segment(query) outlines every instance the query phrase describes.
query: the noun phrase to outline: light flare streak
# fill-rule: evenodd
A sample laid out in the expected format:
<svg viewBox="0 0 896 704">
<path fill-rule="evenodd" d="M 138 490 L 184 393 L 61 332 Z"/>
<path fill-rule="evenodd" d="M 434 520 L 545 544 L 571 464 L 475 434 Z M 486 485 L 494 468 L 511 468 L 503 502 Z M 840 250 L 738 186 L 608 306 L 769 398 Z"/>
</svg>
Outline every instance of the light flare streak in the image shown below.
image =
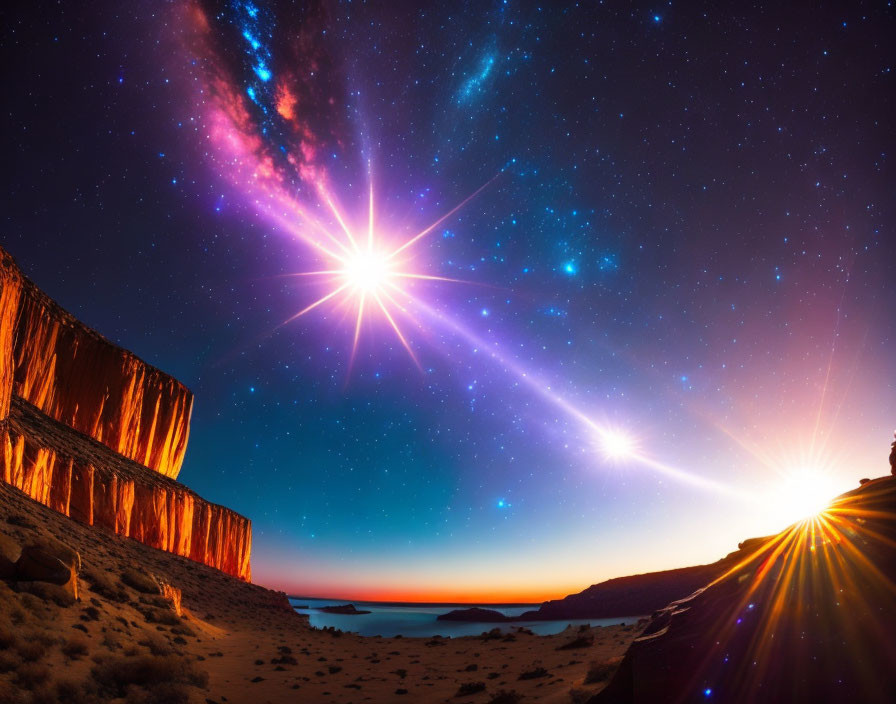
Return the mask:
<svg viewBox="0 0 896 704">
<path fill-rule="evenodd" d="M 521 383 L 585 428 L 588 433 L 602 444 L 618 445 L 618 439 L 623 430 L 599 424 L 590 416 L 561 395 L 554 391 L 549 383 L 511 359 L 497 348 L 497 343 L 489 343 L 453 317 L 448 316 L 417 298 L 408 297 L 408 302 L 429 318 L 464 339 L 476 349 L 487 351 L 488 356 Z M 624 453 L 625 459 L 643 466 L 676 481 L 704 490 L 726 495 L 739 500 L 756 501 L 757 497 L 729 485 L 694 474 L 659 461 L 638 451 L 632 440 Z"/>
<path fill-rule="evenodd" d="M 421 318 L 438 325 L 488 353 L 510 375 L 584 428 L 597 450 L 618 464 L 637 464 L 667 478 L 704 490 L 761 503 L 768 498 L 703 477 L 657 460 L 641 451 L 635 438 L 626 438 L 625 430 L 601 424 L 551 387 L 547 382 L 479 336 L 459 320 L 434 309 L 411 289 L 414 282 L 458 282 L 454 279 L 415 270 L 411 250 L 488 187 L 500 175 L 501 171 L 425 228 L 399 242 L 393 241 L 388 228 L 377 224 L 372 168 L 368 160 L 367 210 L 361 226 L 356 228 L 328 186 L 326 170 L 314 161 L 321 150 L 297 110 L 298 100 L 285 83 L 285 77 L 278 77 L 276 89 L 270 90 L 273 113 L 288 121 L 301 140 L 297 147 L 286 151 L 286 161 L 294 170 L 278 167 L 274 157 L 278 150 L 259 133 L 253 117 L 266 94 L 261 84 L 249 93 L 215 74 L 210 85 L 214 99 L 204 103 L 208 110 L 205 121 L 209 141 L 216 147 L 212 157 L 221 176 L 231 181 L 258 213 L 299 242 L 305 244 L 326 263 L 318 269 L 288 275 L 310 278 L 329 288 L 320 297 L 301 308 L 282 324 L 289 323 L 328 304 L 353 309 L 349 371 L 356 357 L 366 322 L 372 315 L 380 316 L 419 369 L 420 362 L 403 327 L 408 320 L 422 330 Z M 205 16 L 194 16 L 200 36 L 208 31 Z M 252 45 L 252 55 L 263 53 L 268 50 Z M 265 34 L 255 31 L 253 23 L 252 36 Z"/>
<path fill-rule="evenodd" d="M 671 604 L 668 610 L 684 613 L 694 606 L 723 608 L 704 637 L 709 645 L 694 672 L 693 690 L 700 691 L 706 686 L 703 675 L 716 671 L 722 679 L 712 685 L 738 701 L 761 699 L 761 687 L 773 668 L 784 662 L 808 662 L 813 644 L 805 639 L 806 633 L 825 634 L 839 643 L 850 643 L 842 652 L 855 661 L 850 665 L 862 673 L 862 663 L 868 661 L 867 647 L 892 641 L 888 623 L 877 615 L 862 620 L 870 594 L 875 604 L 895 603 L 896 585 L 871 557 L 896 550 L 896 543 L 890 536 L 895 515 L 878 507 L 891 505 L 890 499 L 875 497 L 877 490 L 853 492 L 837 498 L 816 515 L 796 523 L 754 548 L 744 547 L 745 554 L 706 587 L 687 598 Z M 718 669 L 718 660 L 733 650 L 740 651 L 723 670 Z M 868 672 L 867 686 L 872 693 L 879 684 L 876 673 Z M 808 649 L 798 657 L 791 649 L 797 646 Z"/>
</svg>

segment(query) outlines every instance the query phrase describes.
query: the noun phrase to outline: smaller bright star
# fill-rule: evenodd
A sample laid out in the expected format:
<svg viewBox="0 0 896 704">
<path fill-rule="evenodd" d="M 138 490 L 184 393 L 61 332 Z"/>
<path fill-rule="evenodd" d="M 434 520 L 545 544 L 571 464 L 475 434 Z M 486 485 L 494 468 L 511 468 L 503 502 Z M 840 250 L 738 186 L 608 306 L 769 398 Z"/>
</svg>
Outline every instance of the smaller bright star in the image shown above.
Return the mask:
<svg viewBox="0 0 896 704">
<path fill-rule="evenodd" d="M 600 432 L 599 442 L 606 458 L 610 460 L 622 460 L 635 454 L 635 442 L 631 436 L 623 431 L 615 430 L 604 430 Z"/>
</svg>

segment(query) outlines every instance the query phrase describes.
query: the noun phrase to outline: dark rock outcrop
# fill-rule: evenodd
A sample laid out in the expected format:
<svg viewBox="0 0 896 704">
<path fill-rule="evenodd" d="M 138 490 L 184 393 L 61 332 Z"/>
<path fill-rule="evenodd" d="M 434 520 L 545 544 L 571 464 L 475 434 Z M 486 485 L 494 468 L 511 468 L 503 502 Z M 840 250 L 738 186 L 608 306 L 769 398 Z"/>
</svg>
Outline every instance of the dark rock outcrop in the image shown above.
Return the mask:
<svg viewBox="0 0 896 704">
<path fill-rule="evenodd" d="M 0 579 L 10 579 L 15 576 L 16 568 L 16 564 L 21 554 L 21 545 L 10 537 L 0 533 Z"/>
<path fill-rule="evenodd" d="M 362 615 L 372 613 L 368 610 L 359 610 L 352 604 L 347 604 L 345 605 L 340 605 L 321 607 L 320 611 L 333 614 L 350 615 Z"/>
<path fill-rule="evenodd" d="M 495 610 L 475 607 L 464 609 L 458 609 L 438 616 L 436 620 L 471 622 L 494 623 L 504 622 L 514 620 Z"/>
<path fill-rule="evenodd" d="M 896 478 L 886 477 L 866 482 L 858 489 L 838 497 L 822 516 L 793 526 L 761 544 L 747 545 L 748 553 L 713 580 L 687 597 L 671 603 L 652 618 L 642 635 L 634 641 L 608 687 L 590 700 L 592 704 L 618 704 L 707 702 L 863 702 L 872 704 L 896 701 L 896 639 L 892 636 L 896 617 Z"/>
<path fill-rule="evenodd" d="M 0 579 L 15 581 L 17 590 L 36 593 L 65 605 L 73 603 L 79 598 L 78 581 L 78 574 L 81 568 L 80 556 L 78 552 L 52 539 L 34 540 L 22 545 L 7 535 L 0 533 Z"/>
</svg>

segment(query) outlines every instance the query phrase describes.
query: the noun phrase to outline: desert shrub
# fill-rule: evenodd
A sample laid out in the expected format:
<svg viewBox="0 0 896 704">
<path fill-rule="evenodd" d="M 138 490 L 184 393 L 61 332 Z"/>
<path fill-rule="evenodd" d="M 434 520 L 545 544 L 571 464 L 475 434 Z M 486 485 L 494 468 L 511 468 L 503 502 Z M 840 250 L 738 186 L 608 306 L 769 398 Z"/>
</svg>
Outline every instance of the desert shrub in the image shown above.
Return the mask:
<svg viewBox="0 0 896 704">
<path fill-rule="evenodd" d="M 122 646 L 120 640 L 115 636 L 111 634 L 107 633 L 103 635 L 103 640 L 101 641 L 101 645 L 110 650 L 119 650 Z"/>
<path fill-rule="evenodd" d="M 91 569 L 87 569 L 82 573 L 81 577 L 90 584 L 89 589 L 93 592 L 100 595 L 111 601 L 122 603 L 128 601 L 129 597 L 127 592 L 120 583 L 114 582 L 106 573 Z"/>
<path fill-rule="evenodd" d="M 31 611 L 40 613 L 45 616 L 51 603 L 61 607 L 71 607 L 76 601 L 73 591 L 65 587 L 55 584 L 37 581 L 19 583 L 22 602 L 28 601 L 27 608 Z"/>
<path fill-rule="evenodd" d="M 30 618 L 27 612 L 21 608 L 17 600 L 12 604 L 7 614 L 12 624 L 19 625 L 26 623 Z"/>
<path fill-rule="evenodd" d="M 0 651 L 8 649 L 14 646 L 17 639 L 15 633 L 9 629 L 0 627 Z"/>
<path fill-rule="evenodd" d="M 160 682 L 147 689 L 139 690 L 132 687 L 129 691 L 128 704 L 188 704 L 190 700 L 189 688 L 182 683 Z"/>
<path fill-rule="evenodd" d="M 17 644 L 16 649 L 21 658 L 27 662 L 33 662 L 43 657 L 47 649 L 46 645 L 42 640 L 36 639 L 21 639 Z"/>
<path fill-rule="evenodd" d="M 172 626 L 176 626 L 181 623 L 181 619 L 172 611 L 166 608 L 147 608 L 142 611 L 146 622 Z"/>
<path fill-rule="evenodd" d="M 100 702 L 93 694 L 77 684 L 72 682 L 67 682 L 60 688 L 59 684 L 49 681 L 35 688 L 28 699 L 19 701 L 27 701 L 27 704 L 100 704 Z M 0 701 L 8 701 L 0 697 Z"/>
<path fill-rule="evenodd" d="M 556 650 L 565 650 L 586 648 L 592 646 L 594 642 L 593 636 L 580 636 L 557 647 Z"/>
<path fill-rule="evenodd" d="M 147 594 L 159 594 L 159 586 L 153 578 L 144 572 L 133 568 L 126 568 L 121 574 L 121 581 L 139 592 Z"/>
<path fill-rule="evenodd" d="M 177 698 L 181 689 L 178 685 L 190 685 L 198 687 L 206 687 L 208 683 L 208 673 L 199 669 L 192 661 L 174 655 L 142 656 L 108 659 L 92 669 L 91 674 L 101 693 L 117 697 L 125 696 L 132 684 L 158 692 L 161 685 L 175 685 L 169 693 L 170 699 L 151 699 L 147 701 L 184 701 Z"/>
<path fill-rule="evenodd" d="M 549 676 L 549 672 L 545 668 L 541 667 L 537 667 L 533 669 L 522 673 L 518 677 L 519 680 L 525 680 L 536 679 Z"/>
<path fill-rule="evenodd" d="M 0 702 L 4 702 L 4 704 L 24 704 L 24 694 L 19 686 L 10 681 L 0 680 Z"/>
<path fill-rule="evenodd" d="M 335 674 L 341 671 L 342 667 L 338 665 L 328 665 L 328 670 L 330 674 Z"/>
<path fill-rule="evenodd" d="M 19 602 L 28 612 L 41 614 L 46 610 L 46 606 L 43 600 L 34 594 L 24 592 L 19 593 Z"/>
<path fill-rule="evenodd" d="M 159 594 L 144 595 L 139 596 L 139 603 L 158 608 L 166 609 L 170 609 L 170 602 L 161 595 Z"/>
<path fill-rule="evenodd" d="M 59 704 L 60 701 L 49 684 L 45 684 L 35 688 L 28 700 L 28 704 Z"/>
<path fill-rule="evenodd" d="M 20 514 L 11 514 L 6 518 L 6 522 L 10 524 L 25 528 L 33 529 L 37 526 L 26 517 Z"/>
<path fill-rule="evenodd" d="M 571 689 L 569 693 L 571 704 L 587 704 L 594 695 L 594 691 L 591 691 L 583 689 Z"/>
<path fill-rule="evenodd" d="M 163 656 L 171 653 L 172 649 L 166 641 L 159 637 L 150 635 L 145 638 L 145 639 L 138 641 L 138 644 L 148 648 L 153 656 Z"/>
<path fill-rule="evenodd" d="M 34 662 L 25 662 L 17 668 L 16 673 L 17 683 L 25 689 L 32 690 L 47 680 L 50 674 L 49 669 L 44 665 Z"/>
<path fill-rule="evenodd" d="M 73 704 L 87 704 L 95 700 L 87 691 L 85 687 L 77 682 L 67 679 L 60 679 L 53 684 L 52 691 L 55 696 L 54 702 L 58 703 Z"/>
<path fill-rule="evenodd" d="M 196 637 L 195 631 L 185 624 L 180 621 L 177 626 L 171 629 L 171 633 L 177 635 L 181 635 L 191 637 Z M 291 653 L 291 651 L 287 648 L 285 652 L 281 647 L 280 650 L 282 652 Z"/>
<path fill-rule="evenodd" d="M 608 681 L 617 668 L 618 663 L 610 662 L 602 662 L 604 663 L 595 662 L 590 667 L 587 673 L 584 682 L 587 684 Z"/>
<path fill-rule="evenodd" d="M 455 696 L 458 697 L 472 695 L 483 691 L 487 688 L 484 682 L 469 682 L 461 684 Z"/>
<path fill-rule="evenodd" d="M 522 701 L 523 696 L 514 690 L 506 691 L 501 689 L 489 702 L 489 704 L 517 704 Z"/>
<path fill-rule="evenodd" d="M 0 652 L 0 673 L 5 673 L 17 669 L 22 662 L 22 659 L 16 654 L 10 651 Z M 1 697 L 0 701 L 3 701 Z"/>
<path fill-rule="evenodd" d="M 72 659 L 76 659 L 88 653 L 89 648 L 88 643 L 84 638 L 75 636 L 69 639 L 60 647 L 63 654 Z"/>
</svg>

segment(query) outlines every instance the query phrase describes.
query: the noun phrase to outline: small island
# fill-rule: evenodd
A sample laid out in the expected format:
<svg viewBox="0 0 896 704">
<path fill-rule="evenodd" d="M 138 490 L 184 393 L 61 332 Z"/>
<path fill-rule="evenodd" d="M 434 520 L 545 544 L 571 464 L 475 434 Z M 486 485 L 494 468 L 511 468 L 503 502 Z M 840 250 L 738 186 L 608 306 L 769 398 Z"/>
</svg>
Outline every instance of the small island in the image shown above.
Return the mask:
<svg viewBox="0 0 896 704">
<path fill-rule="evenodd" d="M 452 621 L 475 622 L 492 623 L 505 622 L 515 620 L 495 610 L 474 607 L 465 609 L 458 609 L 438 616 L 436 620 L 445 621 Z"/>
<path fill-rule="evenodd" d="M 348 615 L 362 615 L 372 613 L 368 610 L 359 610 L 352 604 L 344 604 L 346 605 L 341 605 L 321 607 L 319 610 L 326 613 Z"/>
</svg>

